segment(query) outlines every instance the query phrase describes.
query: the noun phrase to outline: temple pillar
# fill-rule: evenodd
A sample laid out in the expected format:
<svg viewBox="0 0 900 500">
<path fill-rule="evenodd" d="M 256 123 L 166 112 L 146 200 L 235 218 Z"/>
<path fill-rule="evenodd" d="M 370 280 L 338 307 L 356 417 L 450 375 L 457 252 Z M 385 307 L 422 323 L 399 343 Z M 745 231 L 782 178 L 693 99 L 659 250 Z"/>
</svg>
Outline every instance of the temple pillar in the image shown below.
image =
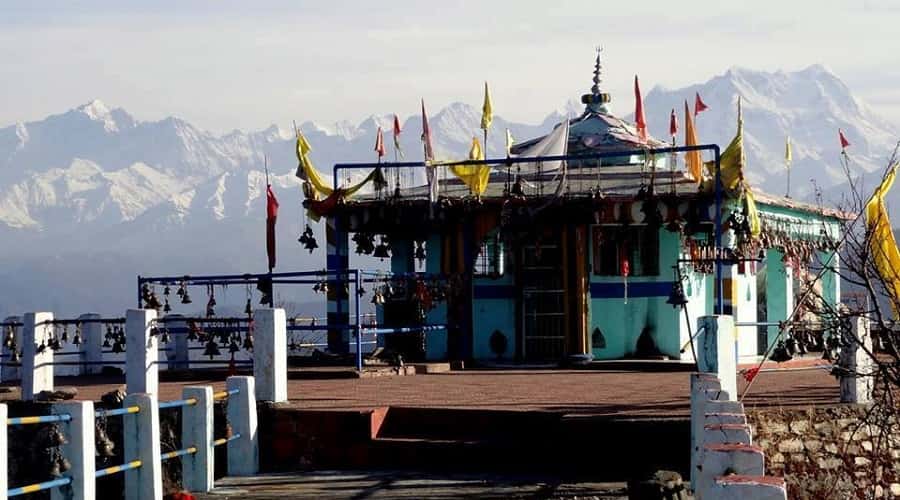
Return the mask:
<svg viewBox="0 0 900 500">
<path fill-rule="evenodd" d="M 350 308 L 346 287 L 348 277 L 346 273 L 349 268 L 349 240 L 345 221 L 341 220 L 336 216 L 326 218 L 326 235 L 327 249 L 326 266 L 329 273 L 329 284 L 327 296 L 327 322 L 329 326 L 339 325 L 342 327 L 327 330 L 328 351 L 332 353 L 349 353 L 349 344 L 350 332 L 346 327 L 350 324 L 349 312 Z"/>
<path fill-rule="evenodd" d="M 768 249 L 766 253 L 766 272 L 767 322 L 776 322 L 785 321 L 794 309 L 793 284 L 793 269 L 784 262 L 784 255 L 781 251 L 774 249 Z M 779 326 L 767 326 L 767 348 L 773 344 L 779 336 Z"/>
</svg>

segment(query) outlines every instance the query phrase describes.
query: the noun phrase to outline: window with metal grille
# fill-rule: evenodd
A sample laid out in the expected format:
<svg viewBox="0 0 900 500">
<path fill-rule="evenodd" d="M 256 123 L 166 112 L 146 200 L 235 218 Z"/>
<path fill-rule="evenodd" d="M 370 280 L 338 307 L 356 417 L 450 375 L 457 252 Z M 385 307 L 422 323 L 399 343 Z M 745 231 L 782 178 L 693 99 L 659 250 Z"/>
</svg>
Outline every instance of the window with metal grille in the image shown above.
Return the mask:
<svg viewBox="0 0 900 500">
<path fill-rule="evenodd" d="M 628 260 L 630 276 L 659 276 L 659 229 L 655 227 L 643 226 L 611 227 L 593 226 L 593 271 L 594 275 L 611 276 L 622 276 L 623 258 Z"/>
<path fill-rule="evenodd" d="M 478 255 L 475 260 L 474 271 L 475 276 L 488 277 L 498 277 L 504 274 L 505 267 L 504 263 L 505 257 L 504 246 L 497 233 L 486 237 L 481 244 Z"/>
</svg>

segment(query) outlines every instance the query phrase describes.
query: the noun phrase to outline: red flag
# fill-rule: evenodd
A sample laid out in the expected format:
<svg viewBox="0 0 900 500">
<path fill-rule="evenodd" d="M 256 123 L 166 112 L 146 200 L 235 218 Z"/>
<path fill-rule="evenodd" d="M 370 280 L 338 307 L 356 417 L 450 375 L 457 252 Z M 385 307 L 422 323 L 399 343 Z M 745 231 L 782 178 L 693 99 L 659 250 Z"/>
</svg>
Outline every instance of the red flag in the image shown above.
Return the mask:
<svg viewBox="0 0 900 500">
<path fill-rule="evenodd" d="M 671 136 L 676 137 L 678 130 L 678 123 L 676 115 L 674 108 L 672 108 L 670 119 L 670 127 L 669 131 Z"/>
<path fill-rule="evenodd" d="M 705 111 L 708 107 L 701 99 L 698 91 L 695 95 L 694 117 L 696 117 L 699 113 Z"/>
<path fill-rule="evenodd" d="M 638 76 L 635 74 L 634 82 L 635 104 L 635 120 L 637 131 L 642 142 L 647 142 L 647 130 L 643 107 L 642 98 L 639 86 Z"/>
<path fill-rule="evenodd" d="M 423 131 L 421 137 L 424 144 L 424 150 L 425 160 L 429 161 L 434 159 L 434 156 L 432 144 L 430 127 L 428 121 L 424 105 L 424 100 L 422 100 L 422 127 Z"/>
<path fill-rule="evenodd" d="M 839 137 L 841 145 L 842 150 L 851 145 L 850 143 L 845 136 L 841 129 L 839 129 Z"/>
<path fill-rule="evenodd" d="M 274 269 L 276 261 L 276 252 L 275 245 L 276 241 L 275 234 L 275 227 L 279 205 L 274 193 L 270 184 L 268 184 L 266 193 L 267 199 L 267 216 L 266 220 L 267 226 L 267 239 L 266 244 L 269 270 Z"/>
<path fill-rule="evenodd" d="M 376 152 L 379 159 L 385 155 L 385 148 L 383 140 L 383 132 L 381 127 L 379 126 L 377 130 L 376 139 L 374 150 Z"/>
<path fill-rule="evenodd" d="M 395 113 L 393 124 L 393 140 L 396 154 L 399 154 L 400 157 L 404 157 L 400 143 L 400 135 L 402 131 L 400 125 L 399 118 Z"/>
<path fill-rule="evenodd" d="M 753 381 L 753 380 L 758 374 L 760 370 L 760 366 L 757 366 L 746 370 L 741 373 L 743 377 L 748 383 Z"/>
</svg>

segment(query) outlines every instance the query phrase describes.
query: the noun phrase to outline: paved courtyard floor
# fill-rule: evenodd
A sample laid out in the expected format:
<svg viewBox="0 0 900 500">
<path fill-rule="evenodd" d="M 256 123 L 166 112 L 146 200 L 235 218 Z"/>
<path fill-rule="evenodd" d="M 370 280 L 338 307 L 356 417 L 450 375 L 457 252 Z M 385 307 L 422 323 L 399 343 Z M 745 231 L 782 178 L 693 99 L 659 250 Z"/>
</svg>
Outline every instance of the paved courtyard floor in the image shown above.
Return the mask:
<svg viewBox="0 0 900 500">
<path fill-rule="evenodd" d="M 689 373 L 683 371 L 657 372 L 572 370 L 472 370 L 408 376 L 387 376 L 367 378 L 290 378 L 287 392 L 292 405 L 310 409 L 358 409 L 389 406 L 441 408 L 525 410 L 553 411 L 576 414 L 634 416 L 687 416 L 689 412 Z M 748 408 L 756 406 L 800 406 L 821 403 L 833 403 L 839 401 L 839 386 L 837 380 L 821 367 L 760 373 L 744 401 Z M 57 377 L 56 386 L 74 386 L 79 390 L 77 398 L 99 400 L 102 395 L 117 388 L 124 382 L 120 378 L 96 377 Z M 217 390 L 224 387 L 224 377 L 213 379 L 198 371 L 192 380 L 161 382 L 160 400 L 179 399 L 184 386 L 212 384 Z M 1 395 L 5 400 L 18 398 L 17 391 Z M 739 377 L 739 388 L 743 389 L 745 381 Z"/>
</svg>

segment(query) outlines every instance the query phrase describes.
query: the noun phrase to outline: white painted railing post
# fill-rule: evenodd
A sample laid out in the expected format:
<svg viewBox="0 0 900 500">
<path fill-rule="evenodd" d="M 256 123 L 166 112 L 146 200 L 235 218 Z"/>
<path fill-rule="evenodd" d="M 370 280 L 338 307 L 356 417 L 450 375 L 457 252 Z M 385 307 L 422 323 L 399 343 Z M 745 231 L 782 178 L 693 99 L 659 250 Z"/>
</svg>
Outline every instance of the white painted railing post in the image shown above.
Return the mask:
<svg viewBox="0 0 900 500">
<path fill-rule="evenodd" d="M 737 399 L 737 365 L 735 344 L 736 340 L 736 333 L 732 316 L 704 316 L 699 318 L 699 326 L 702 330 L 698 338 L 698 371 L 704 373 L 713 373 L 719 378 L 721 389 L 728 393 L 729 399 L 733 401 Z"/>
<path fill-rule="evenodd" d="M 8 482 L 8 426 L 7 422 L 8 414 L 8 408 L 6 404 L 0 404 L 0 500 L 7 500 Z"/>
<path fill-rule="evenodd" d="M 8 328 L 13 332 L 13 336 L 15 340 L 16 350 L 21 349 L 22 345 L 22 340 L 21 327 L 17 327 L 13 326 L 0 329 L 0 344 L 3 347 L 0 350 L 4 356 L 2 359 L 7 363 L 11 362 L 12 350 L 7 347 L 5 343 Z M 0 379 L 4 382 L 15 380 L 20 380 L 20 367 L 8 366 L 4 365 L 0 370 Z M 21 323 L 21 318 L 17 316 L 9 316 L 2 321 L 5 323 Z"/>
<path fill-rule="evenodd" d="M 23 327 L 21 379 L 21 389 L 22 399 L 31 402 L 36 394 L 46 390 L 51 392 L 54 387 L 53 351 L 47 343 L 53 326 L 45 323 L 53 320 L 53 314 L 49 312 L 33 312 L 24 314 L 23 321 Z M 40 344 L 44 345 L 43 351 L 38 353 Z"/>
<path fill-rule="evenodd" d="M 190 351 L 188 337 L 188 333 L 177 333 L 170 336 L 174 341 L 169 344 L 175 351 L 167 353 L 168 365 L 168 369 L 185 370 L 189 369 Z M 186 329 L 188 325 L 185 321 L 174 321 L 166 325 L 173 329 Z M 170 314 L 165 317 L 172 320 L 184 317 L 179 314 Z"/>
<path fill-rule="evenodd" d="M 81 374 L 84 375 L 101 373 L 102 365 L 92 363 L 101 363 L 103 359 L 103 342 L 104 338 L 103 325 L 99 323 L 91 322 L 82 324 L 81 331 L 82 353 L 83 360 L 92 364 L 86 364 L 81 367 Z M 98 314 L 89 313 L 79 316 L 78 320 L 96 320 L 102 317 Z"/>
<path fill-rule="evenodd" d="M 254 343 L 254 363 L 253 367 L 256 386 L 256 398 L 261 401 L 282 402 L 287 401 L 287 341 L 286 318 L 284 309 L 276 308 L 263 308 L 255 310 L 254 317 L 255 328 Z"/>
<path fill-rule="evenodd" d="M 65 475 L 71 477 L 72 481 L 69 485 L 51 490 L 51 499 L 56 500 L 92 500 L 96 498 L 95 459 L 95 423 L 94 406 L 92 401 L 71 402 L 57 403 L 52 406 L 52 413 L 57 414 L 67 414 L 71 415 L 71 420 L 59 424 L 63 434 L 68 441 L 60 445 L 60 453 L 70 462 L 70 468 Z"/>
<path fill-rule="evenodd" d="M 152 309 L 128 309 L 126 316 L 126 373 L 126 383 L 127 393 L 144 393 L 158 395 L 158 336 L 151 336 L 151 329 L 158 313 Z"/>
<path fill-rule="evenodd" d="M 124 443 L 124 455 L 126 463 L 135 460 L 141 460 L 141 467 L 125 471 L 125 500 L 162 500 L 161 454 L 160 443 L 160 429 L 157 397 L 153 394 L 139 393 L 129 393 L 122 404 L 126 407 L 135 406 L 139 408 L 138 413 L 123 415 Z"/>
<path fill-rule="evenodd" d="M 229 476 L 252 476 L 259 472 L 259 459 L 257 429 L 257 422 L 256 399 L 253 377 L 243 376 L 233 376 L 227 378 L 226 383 L 228 391 L 238 390 L 237 394 L 231 394 L 227 400 L 227 420 L 231 428 L 232 435 L 240 433 L 240 437 L 229 443 L 227 451 L 228 463 L 227 471 Z"/>
<path fill-rule="evenodd" d="M 184 489 L 194 492 L 206 492 L 211 491 L 214 485 L 214 457 L 213 442 L 214 438 L 213 411 L 213 389 L 209 386 L 188 386 L 183 389 L 183 399 L 197 399 L 197 404 L 182 407 L 182 448 L 195 447 L 196 453 L 182 456 L 182 483 Z"/>
<path fill-rule="evenodd" d="M 871 402 L 874 383 L 874 361 L 869 353 L 874 353 L 870 329 L 870 320 L 865 317 L 859 317 L 851 321 L 851 331 L 846 332 L 840 355 L 840 365 L 849 372 L 840 378 L 840 392 L 841 402 L 848 403 L 866 404 Z"/>
</svg>

